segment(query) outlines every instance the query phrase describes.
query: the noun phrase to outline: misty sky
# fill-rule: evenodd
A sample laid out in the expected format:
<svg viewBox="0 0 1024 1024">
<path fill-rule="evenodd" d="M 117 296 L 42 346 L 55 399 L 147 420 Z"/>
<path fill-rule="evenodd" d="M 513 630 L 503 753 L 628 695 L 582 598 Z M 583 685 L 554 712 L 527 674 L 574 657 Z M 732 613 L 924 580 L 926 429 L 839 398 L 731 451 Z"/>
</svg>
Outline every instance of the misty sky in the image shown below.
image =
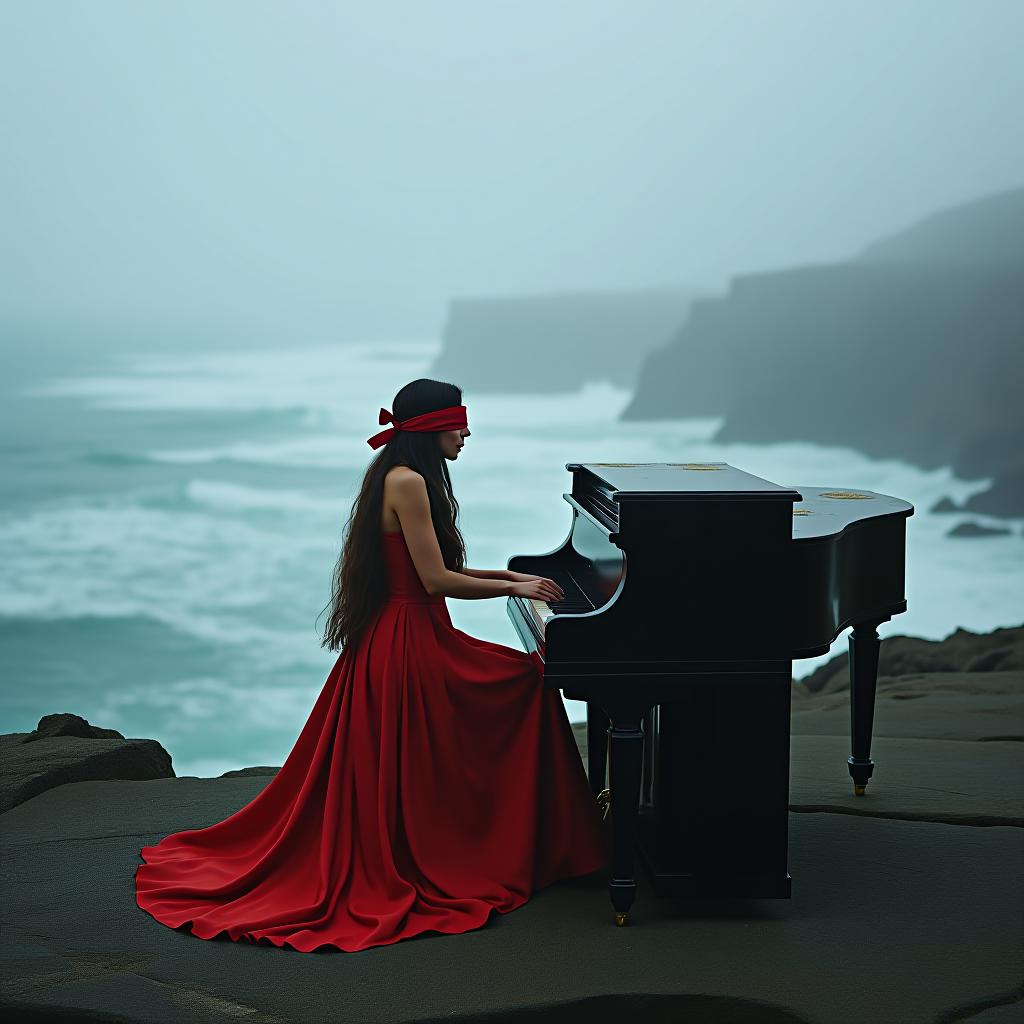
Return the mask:
<svg viewBox="0 0 1024 1024">
<path fill-rule="evenodd" d="M 423 0 L 335 3 L 186 0 L 0 0 L 0 91 L 3 119 L 0 182 L 0 315 L 187 320 L 260 325 L 308 340 L 434 336 L 451 296 L 669 284 L 718 286 L 733 273 L 839 258 L 933 210 L 1023 183 L 1024 5 L 1020 0 L 877 0 L 873 2 L 715 2 Z"/>
</svg>

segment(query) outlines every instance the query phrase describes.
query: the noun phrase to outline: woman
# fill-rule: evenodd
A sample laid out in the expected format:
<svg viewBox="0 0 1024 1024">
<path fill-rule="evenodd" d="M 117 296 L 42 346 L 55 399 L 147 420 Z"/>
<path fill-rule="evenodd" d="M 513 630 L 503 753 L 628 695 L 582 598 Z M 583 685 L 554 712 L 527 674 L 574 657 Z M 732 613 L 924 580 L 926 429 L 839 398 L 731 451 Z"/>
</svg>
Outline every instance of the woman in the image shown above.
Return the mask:
<svg viewBox="0 0 1024 1024">
<path fill-rule="evenodd" d="M 379 454 L 371 461 L 347 524 L 322 647 L 342 651 L 282 769 L 253 801 L 217 825 L 175 833 L 142 850 L 135 877 L 137 905 L 161 922 L 209 940 L 220 934 L 307 951 L 326 945 L 349 951 L 393 943 L 425 932 L 460 933 L 483 926 L 493 909 L 504 914 L 526 903 L 533 892 L 561 878 L 589 874 L 605 865 L 607 857 L 601 814 L 592 796 L 559 692 L 542 686 L 535 660 L 520 650 L 472 637 L 451 624 L 445 599 L 524 598 L 559 600 L 563 591 L 550 579 L 507 571 L 467 569 L 447 463 L 457 459 L 470 433 L 459 387 L 421 378 L 399 390 L 390 413 L 382 408 L 379 422 L 394 424 L 367 441 Z"/>
</svg>

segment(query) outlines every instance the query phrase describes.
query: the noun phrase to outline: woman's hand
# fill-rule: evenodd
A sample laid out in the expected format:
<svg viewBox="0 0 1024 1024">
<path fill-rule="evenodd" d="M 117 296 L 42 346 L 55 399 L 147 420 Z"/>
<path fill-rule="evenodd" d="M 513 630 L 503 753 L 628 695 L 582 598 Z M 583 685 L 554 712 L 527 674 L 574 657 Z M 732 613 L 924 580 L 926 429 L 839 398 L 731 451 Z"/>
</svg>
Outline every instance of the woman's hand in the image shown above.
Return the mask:
<svg viewBox="0 0 1024 1024">
<path fill-rule="evenodd" d="M 561 601 L 564 597 L 564 592 L 560 586 L 551 579 L 539 576 L 509 571 L 507 576 L 513 583 L 512 593 L 517 596 L 534 600 L 539 600 L 549 603 Z"/>
</svg>

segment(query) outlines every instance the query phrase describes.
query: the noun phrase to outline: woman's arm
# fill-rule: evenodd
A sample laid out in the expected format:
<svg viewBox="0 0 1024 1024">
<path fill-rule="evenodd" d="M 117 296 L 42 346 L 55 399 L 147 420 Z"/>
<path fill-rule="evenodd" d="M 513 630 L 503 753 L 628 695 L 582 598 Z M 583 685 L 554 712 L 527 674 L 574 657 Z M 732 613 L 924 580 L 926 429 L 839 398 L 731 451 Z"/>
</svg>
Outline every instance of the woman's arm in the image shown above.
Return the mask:
<svg viewBox="0 0 1024 1024">
<path fill-rule="evenodd" d="M 555 582 L 547 578 L 534 574 L 518 572 L 506 569 L 492 570 L 486 570 L 467 568 L 458 571 L 466 575 L 487 579 L 494 579 L 517 582 L 544 581 L 548 583 Z M 560 600 L 564 596 L 564 592 L 558 587 L 558 596 Z"/>
<path fill-rule="evenodd" d="M 511 595 L 514 583 L 504 578 L 474 578 L 470 575 L 449 570 L 445 566 L 431 518 L 429 500 L 425 482 L 420 474 L 411 471 L 397 475 L 387 483 L 392 504 L 398 517 L 410 555 L 424 588 L 428 594 L 465 599 L 491 598 Z"/>
<path fill-rule="evenodd" d="M 465 575 L 483 579 L 512 580 L 508 569 L 491 570 L 464 568 L 458 571 Z"/>
<path fill-rule="evenodd" d="M 397 474 L 386 482 L 391 504 L 399 519 L 406 544 L 418 575 L 427 593 L 465 599 L 504 597 L 515 595 L 534 599 L 558 601 L 564 596 L 561 587 L 553 581 L 538 577 L 527 577 L 525 583 L 522 575 L 504 570 L 473 570 L 468 573 L 448 570 L 444 563 L 430 513 L 429 499 L 425 482 L 420 474 L 411 470 L 407 473 Z"/>
</svg>

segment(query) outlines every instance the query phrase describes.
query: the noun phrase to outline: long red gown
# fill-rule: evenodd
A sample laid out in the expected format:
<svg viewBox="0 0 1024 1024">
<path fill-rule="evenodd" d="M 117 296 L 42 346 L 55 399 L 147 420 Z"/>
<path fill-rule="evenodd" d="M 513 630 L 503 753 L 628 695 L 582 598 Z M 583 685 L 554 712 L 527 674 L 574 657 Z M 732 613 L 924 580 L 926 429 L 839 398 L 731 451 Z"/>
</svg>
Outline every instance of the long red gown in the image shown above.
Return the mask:
<svg viewBox="0 0 1024 1024">
<path fill-rule="evenodd" d="M 485 925 L 493 909 L 506 914 L 527 902 L 533 892 L 563 878 L 587 874 L 606 865 L 608 853 L 600 819 L 559 693 L 542 685 L 536 662 L 523 651 L 479 639 L 453 627 L 444 597 L 425 593 L 401 533 L 383 533 L 390 594 L 361 641 L 341 652 L 284 766 L 249 804 L 214 826 L 175 833 L 142 850 L 135 876 L 137 905 L 169 928 L 189 924 L 192 935 L 209 940 L 224 932 L 233 940 L 261 940 L 307 952 L 327 944 L 349 952 L 391 943 L 426 932 L 462 933 Z"/>
</svg>

